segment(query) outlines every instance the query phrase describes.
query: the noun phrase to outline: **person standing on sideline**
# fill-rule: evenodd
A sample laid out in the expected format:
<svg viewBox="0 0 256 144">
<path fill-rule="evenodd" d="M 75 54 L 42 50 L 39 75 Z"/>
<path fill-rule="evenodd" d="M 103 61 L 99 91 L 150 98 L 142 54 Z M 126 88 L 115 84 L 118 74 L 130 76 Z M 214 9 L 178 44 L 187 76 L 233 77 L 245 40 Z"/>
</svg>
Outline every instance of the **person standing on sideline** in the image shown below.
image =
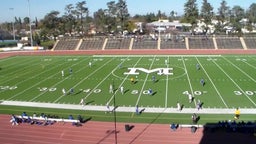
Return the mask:
<svg viewBox="0 0 256 144">
<path fill-rule="evenodd" d="M 178 101 L 177 103 L 177 110 L 180 111 L 181 111 L 181 105 Z"/>
<path fill-rule="evenodd" d="M 62 70 L 61 73 L 62 77 L 64 77 L 64 70 Z"/>
<path fill-rule="evenodd" d="M 111 111 L 108 101 L 106 104 L 107 111 L 104 113 L 110 113 Z"/>
<path fill-rule="evenodd" d="M 234 116 L 235 120 L 239 119 L 240 115 L 240 111 L 238 107 L 235 111 L 235 118 Z"/>
<path fill-rule="evenodd" d="M 137 104 L 135 110 L 137 115 L 139 115 L 140 114 L 138 105 Z"/>
<path fill-rule="evenodd" d="M 83 108 L 85 106 L 85 102 L 83 98 L 81 98 L 80 102 L 80 106 L 81 104 Z"/>
<path fill-rule="evenodd" d="M 120 90 L 120 91 L 123 96 L 124 92 L 124 87 L 122 86 L 121 85 Z"/>
</svg>

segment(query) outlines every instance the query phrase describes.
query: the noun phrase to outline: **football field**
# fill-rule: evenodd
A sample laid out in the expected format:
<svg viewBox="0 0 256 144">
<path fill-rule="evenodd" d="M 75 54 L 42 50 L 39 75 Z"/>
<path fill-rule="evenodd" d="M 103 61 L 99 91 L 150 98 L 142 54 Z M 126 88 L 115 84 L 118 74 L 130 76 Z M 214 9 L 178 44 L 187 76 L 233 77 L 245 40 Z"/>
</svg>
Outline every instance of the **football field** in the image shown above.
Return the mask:
<svg viewBox="0 0 256 144">
<path fill-rule="evenodd" d="M 196 108 L 198 100 L 200 100 L 203 108 L 256 108 L 256 56 L 252 55 L 145 55 L 94 55 L 92 56 L 20 56 L 12 57 L 0 60 L 0 101 L 15 101 L 64 104 L 79 104 L 82 97 L 87 105 L 105 106 L 106 104 L 113 105 L 114 97 L 117 106 L 134 107 L 137 105 L 143 107 L 176 108 L 177 102 L 181 103 L 184 109 L 189 108 Z M 190 94 L 194 97 L 193 102 L 189 103 L 188 94 Z M 121 94 L 120 87 L 124 87 L 124 92 Z M 113 91 L 111 93 L 110 85 L 112 85 Z M 134 82 L 130 81 L 134 78 Z"/>
</svg>

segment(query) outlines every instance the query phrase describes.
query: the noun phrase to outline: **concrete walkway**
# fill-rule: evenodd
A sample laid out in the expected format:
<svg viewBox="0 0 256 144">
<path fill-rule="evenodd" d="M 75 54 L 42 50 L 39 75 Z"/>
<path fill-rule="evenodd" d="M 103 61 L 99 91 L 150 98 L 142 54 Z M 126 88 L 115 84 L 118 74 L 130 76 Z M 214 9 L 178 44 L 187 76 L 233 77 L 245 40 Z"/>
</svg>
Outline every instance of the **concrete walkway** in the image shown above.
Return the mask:
<svg viewBox="0 0 256 144">
<path fill-rule="evenodd" d="M 99 111 L 108 111 L 107 107 L 106 106 L 92 105 L 88 105 L 84 106 L 76 104 L 66 104 L 46 103 L 26 102 L 20 101 L 0 101 L 0 105 L 20 106 L 31 107 L 53 108 L 62 109 L 84 110 Z M 192 114 L 190 113 L 207 114 L 234 114 L 235 110 L 235 108 L 228 109 L 226 108 L 204 108 L 199 110 L 195 108 L 183 108 L 182 111 L 179 111 L 175 108 L 171 108 L 151 107 L 139 107 L 140 110 L 143 109 L 145 110 L 142 112 L 151 113 L 182 113 L 186 114 L 187 113 Z M 116 109 L 117 112 L 135 112 L 135 107 L 130 107 L 118 106 Z M 243 114 L 256 114 L 256 109 L 250 108 L 247 109 L 241 108 L 240 111 Z M 110 106 L 110 110 L 113 110 L 114 106 Z"/>
</svg>

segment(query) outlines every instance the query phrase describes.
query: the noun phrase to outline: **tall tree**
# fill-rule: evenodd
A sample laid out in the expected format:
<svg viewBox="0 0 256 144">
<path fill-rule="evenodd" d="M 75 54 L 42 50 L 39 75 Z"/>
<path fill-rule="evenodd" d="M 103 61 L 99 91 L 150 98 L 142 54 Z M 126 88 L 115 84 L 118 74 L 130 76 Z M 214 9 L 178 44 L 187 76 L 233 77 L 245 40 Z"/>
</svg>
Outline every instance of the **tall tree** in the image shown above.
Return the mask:
<svg viewBox="0 0 256 144">
<path fill-rule="evenodd" d="M 43 20 L 42 21 L 43 26 L 42 29 L 42 34 L 40 34 L 44 37 L 53 36 L 55 37 L 59 35 L 60 33 L 59 29 L 60 25 L 61 22 L 59 16 L 58 18 L 59 12 L 57 11 L 51 11 L 50 13 L 46 14 Z M 47 35 L 42 35 L 45 34 Z"/>
<path fill-rule="evenodd" d="M 212 19 L 214 14 L 213 12 L 213 8 L 210 3 L 209 4 L 207 0 L 203 0 L 202 7 L 201 6 L 201 11 L 200 15 L 206 25 L 205 30 L 206 34 L 208 30 L 208 25 L 211 24 Z"/>
<path fill-rule="evenodd" d="M 87 16 L 89 12 L 88 8 L 86 6 L 86 1 L 84 1 L 76 3 L 76 12 L 80 19 L 79 24 L 79 28 L 82 28 L 80 29 L 82 33 L 83 35 L 84 33 L 84 22 L 83 24 L 84 20 L 83 22 L 85 16 Z"/>
<path fill-rule="evenodd" d="M 256 23 L 256 3 L 252 3 L 249 8 L 247 13 L 248 17 L 250 23 Z"/>
<path fill-rule="evenodd" d="M 97 10 L 99 11 L 94 12 L 94 24 L 95 24 L 98 31 L 104 32 L 107 30 L 105 30 L 107 23 L 106 25 L 107 18 L 106 14 L 106 10 L 102 9 Z"/>
<path fill-rule="evenodd" d="M 224 0 L 222 0 L 222 1 L 219 8 L 218 9 L 218 20 L 223 24 L 227 19 L 228 21 L 228 19 L 230 15 L 229 16 L 230 12 L 230 8 L 227 6 L 227 2 Z"/>
<path fill-rule="evenodd" d="M 126 2 L 125 0 L 119 0 L 117 4 L 116 3 L 117 11 L 117 18 L 119 22 L 119 23 L 121 26 L 121 32 L 123 33 L 124 30 L 127 29 L 127 23 L 129 18 L 129 14 Z"/>
<path fill-rule="evenodd" d="M 67 6 L 66 4 L 65 11 L 63 18 L 64 23 L 65 22 L 64 26 L 64 30 L 70 34 L 70 36 L 73 30 L 73 26 L 74 27 L 76 23 L 74 11 L 75 11 L 74 8 L 73 4 L 68 4 Z"/>
<path fill-rule="evenodd" d="M 184 20 L 192 25 L 192 30 L 194 29 L 197 23 L 197 21 L 199 14 L 196 2 L 196 0 L 188 0 L 184 5 Z"/>
</svg>

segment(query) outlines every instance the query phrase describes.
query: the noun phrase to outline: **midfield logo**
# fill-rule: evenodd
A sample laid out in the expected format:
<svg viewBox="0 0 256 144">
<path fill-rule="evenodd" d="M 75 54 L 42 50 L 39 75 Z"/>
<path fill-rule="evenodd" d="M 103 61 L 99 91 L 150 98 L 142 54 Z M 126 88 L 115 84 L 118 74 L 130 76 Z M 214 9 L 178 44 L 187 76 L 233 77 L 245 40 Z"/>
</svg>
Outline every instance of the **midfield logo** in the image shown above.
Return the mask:
<svg viewBox="0 0 256 144">
<path fill-rule="evenodd" d="M 152 73 L 157 72 L 158 75 L 173 75 L 173 71 L 172 73 L 173 68 L 158 68 L 149 70 L 144 68 L 128 68 L 129 72 L 126 72 L 123 74 L 128 75 L 139 75 L 139 72 L 138 71 L 144 72 L 148 74 Z"/>
</svg>

